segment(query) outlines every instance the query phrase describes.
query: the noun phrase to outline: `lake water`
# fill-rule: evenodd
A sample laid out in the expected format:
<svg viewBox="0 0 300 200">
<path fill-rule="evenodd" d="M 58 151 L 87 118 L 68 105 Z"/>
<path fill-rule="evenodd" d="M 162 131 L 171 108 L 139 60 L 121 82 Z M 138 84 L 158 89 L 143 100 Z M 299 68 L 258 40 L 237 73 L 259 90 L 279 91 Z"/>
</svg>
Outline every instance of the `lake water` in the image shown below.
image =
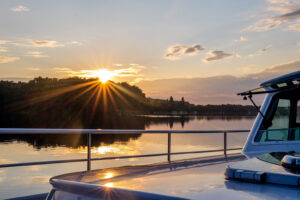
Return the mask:
<svg viewBox="0 0 300 200">
<path fill-rule="evenodd" d="M 0 136 L 0 164 L 23 162 L 85 158 L 87 157 L 86 136 L 64 136 L 60 135 L 50 136 L 45 135 L 41 136 L 32 135 L 22 136 L 6 136 Z M 48 183 L 50 177 L 61 174 L 70 172 L 86 170 L 86 162 L 79 163 L 57 164 L 6 168 L 0 168 L 0 199 L 47 192 L 52 188 Z M 110 136 L 92 136 L 92 157 L 118 156 L 160 153 L 167 153 L 167 134 L 141 134 L 137 135 L 122 136 L 118 135 Z M 244 129 L 250 129 L 254 121 L 255 117 L 209 116 L 197 116 L 181 117 L 159 116 L 143 116 L 144 126 L 145 129 L 166 130 L 170 129 L 177 130 L 205 130 Z M 210 150 L 223 148 L 223 134 L 213 134 L 172 134 L 172 152 Z M 166 156 L 160 157 L 140 158 L 100 161 L 96 161 L 92 162 L 92 169 L 102 168 L 126 165 L 156 162 L 168 160 Z M 228 143 L 228 148 L 242 147 L 249 133 L 231 133 L 227 135 Z M 188 155 L 172 156 L 173 160 L 178 159 L 220 154 L 224 152 L 218 153 L 194 154 Z"/>
</svg>

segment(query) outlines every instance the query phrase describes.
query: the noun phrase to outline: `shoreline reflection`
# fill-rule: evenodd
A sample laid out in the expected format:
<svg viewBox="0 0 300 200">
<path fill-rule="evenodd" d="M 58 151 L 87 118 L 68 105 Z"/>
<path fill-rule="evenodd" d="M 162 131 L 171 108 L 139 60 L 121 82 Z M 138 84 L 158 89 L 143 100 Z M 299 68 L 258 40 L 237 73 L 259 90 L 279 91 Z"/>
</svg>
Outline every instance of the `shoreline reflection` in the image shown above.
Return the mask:
<svg viewBox="0 0 300 200">
<path fill-rule="evenodd" d="M 124 127 L 124 129 L 144 129 L 149 130 L 153 129 L 162 130 L 177 129 L 175 130 L 194 129 L 204 130 L 215 129 L 249 129 L 254 119 L 253 116 L 191 116 L 184 115 L 182 116 L 162 115 L 151 115 L 145 116 L 136 116 L 131 119 L 126 119 L 127 121 L 139 119 L 135 122 L 131 123 L 128 127 Z M 71 135 L 52 134 L 29 135 L 14 134 L 12 135 L 0 135 L 0 144 L 7 144 L 15 142 L 25 142 L 35 149 L 39 150 L 43 148 L 50 148 L 63 147 L 79 149 L 87 147 L 87 135 L 69 134 Z M 141 138 L 142 134 L 114 134 L 112 135 L 92 135 L 92 141 L 93 153 L 103 154 L 110 153 L 119 153 L 119 147 L 127 144 L 131 141 L 137 141 Z M 132 126 L 132 124 L 139 122 L 138 126 Z M 116 126 L 110 128 L 120 128 Z M 116 144 L 116 147 L 111 146 Z"/>
</svg>

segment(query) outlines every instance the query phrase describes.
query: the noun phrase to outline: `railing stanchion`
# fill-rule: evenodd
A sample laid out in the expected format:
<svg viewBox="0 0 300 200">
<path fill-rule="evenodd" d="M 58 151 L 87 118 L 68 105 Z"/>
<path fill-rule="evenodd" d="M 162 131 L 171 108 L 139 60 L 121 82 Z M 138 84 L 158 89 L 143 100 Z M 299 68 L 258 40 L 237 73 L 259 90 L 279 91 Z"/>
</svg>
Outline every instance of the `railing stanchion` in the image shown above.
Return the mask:
<svg viewBox="0 0 300 200">
<path fill-rule="evenodd" d="M 171 160 L 171 134 L 169 131 L 168 136 L 168 162 L 172 161 Z"/>
<path fill-rule="evenodd" d="M 91 133 L 88 133 L 88 142 L 87 146 L 88 144 L 87 153 L 87 171 L 90 171 L 91 169 Z"/>
<path fill-rule="evenodd" d="M 224 135 L 224 154 L 226 158 L 227 156 L 227 133 L 225 130 Z"/>
</svg>

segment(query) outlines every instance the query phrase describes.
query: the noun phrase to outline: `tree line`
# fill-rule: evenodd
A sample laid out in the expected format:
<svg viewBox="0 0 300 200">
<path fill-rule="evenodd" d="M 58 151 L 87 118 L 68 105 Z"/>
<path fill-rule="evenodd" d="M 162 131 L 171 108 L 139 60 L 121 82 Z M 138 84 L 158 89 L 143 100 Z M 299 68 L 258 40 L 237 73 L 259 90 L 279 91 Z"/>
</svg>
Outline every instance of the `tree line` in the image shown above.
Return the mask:
<svg viewBox="0 0 300 200">
<path fill-rule="evenodd" d="M 185 115 L 189 114 L 206 115 L 256 115 L 256 110 L 252 106 L 234 105 L 195 105 L 188 102 L 183 97 L 177 101 L 171 97 L 168 99 L 159 99 L 147 98 L 141 89 L 125 82 L 119 83 L 109 81 L 106 83 L 101 83 L 98 79 L 73 77 L 63 79 L 38 77 L 26 82 L 0 81 L 0 127 L 25 127 L 82 128 L 145 128 L 138 119 L 132 120 L 132 117 L 139 115 L 152 114 L 176 114 Z"/>
</svg>

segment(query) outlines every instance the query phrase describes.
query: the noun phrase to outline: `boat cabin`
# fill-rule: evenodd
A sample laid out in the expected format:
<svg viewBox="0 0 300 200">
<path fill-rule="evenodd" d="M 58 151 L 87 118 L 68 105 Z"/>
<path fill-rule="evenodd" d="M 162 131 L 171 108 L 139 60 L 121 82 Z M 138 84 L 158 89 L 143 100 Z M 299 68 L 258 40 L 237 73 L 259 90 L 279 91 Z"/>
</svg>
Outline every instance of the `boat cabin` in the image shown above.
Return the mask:
<svg viewBox="0 0 300 200">
<path fill-rule="evenodd" d="M 226 169 L 225 176 L 229 179 L 233 179 L 245 182 L 264 183 L 268 183 L 300 187 L 300 153 L 300 84 L 300 70 L 262 83 L 259 88 L 238 94 L 246 96 L 252 101 L 252 95 L 266 93 L 267 95 L 249 136 L 242 152 L 250 159 L 238 162 L 230 166 Z"/>
<path fill-rule="evenodd" d="M 247 157 L 252 157 L 260 154 L 272 152 L 287 152 L 291 151 L 300 152 L 300 84 L 300 70 L 262 83 L 259 88 L 244 92 L 238 94 L 248 98 L 252 101 L 252 95 L 262 94 L 266 94 L 264 102 L 261 108 L 244 147 L 243 152 Z"/>
</svg>

